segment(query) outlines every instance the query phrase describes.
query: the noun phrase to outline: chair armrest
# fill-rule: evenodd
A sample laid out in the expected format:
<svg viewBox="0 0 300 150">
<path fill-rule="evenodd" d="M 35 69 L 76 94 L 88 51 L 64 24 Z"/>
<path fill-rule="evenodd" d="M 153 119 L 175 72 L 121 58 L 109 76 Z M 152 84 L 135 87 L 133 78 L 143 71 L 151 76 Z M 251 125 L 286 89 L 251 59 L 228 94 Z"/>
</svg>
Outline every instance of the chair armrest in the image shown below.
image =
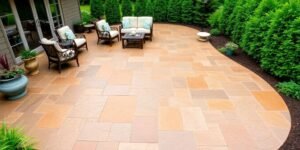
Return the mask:
<svg viewBox="0 0 300 150">
<path fill-rule="evenodd" d="M 109 27 L 113 30 L 119 31 L 119 28 L 114 26 Z"/>
<path fill-rule="evenodd" d="M 86 40 L 86 36 L 83 34 L 75 34 L 76 38 L 85 38 Z"/>
</svg>

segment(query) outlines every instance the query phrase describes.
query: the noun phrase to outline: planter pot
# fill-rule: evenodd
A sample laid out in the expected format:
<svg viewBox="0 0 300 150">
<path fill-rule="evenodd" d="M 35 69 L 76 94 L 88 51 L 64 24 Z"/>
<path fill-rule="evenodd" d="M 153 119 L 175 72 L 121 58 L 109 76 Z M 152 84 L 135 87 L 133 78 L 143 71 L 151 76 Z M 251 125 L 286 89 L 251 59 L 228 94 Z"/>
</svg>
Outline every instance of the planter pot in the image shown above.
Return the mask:
<svg viewBox="0 0 300 150">
<path fill-rule="evenodd" d="M 0 80 L 0 92 L 2 92 L 8 100 L 15 100 L 21 98 L 27 94 L 27 90 L 28 78 L 26 76 L 22 75 L 21 75 L 14 78 L 5 80 Z"/>
<path fill-rule="evenodd" d="M 225 54 L 228 56 L 233 56 L 234 52 L 235 51 L 230 50 L 226 50 Z"/>
<path fill-rule="evenodd" d="M 75 33 L 81 33 L 85 32 L 85 29 L 83 25 L 79 24 L 75 24 L 73 27 Z"/>
<path fill-rule="evenodd" d="M 26 70 L 27 70 L 29 75 L 35 75 L 39 73 L 39 64 L 35 56 L 34 58 L 26 59 L 24 61 L 24 66 Z"/>
</svg>

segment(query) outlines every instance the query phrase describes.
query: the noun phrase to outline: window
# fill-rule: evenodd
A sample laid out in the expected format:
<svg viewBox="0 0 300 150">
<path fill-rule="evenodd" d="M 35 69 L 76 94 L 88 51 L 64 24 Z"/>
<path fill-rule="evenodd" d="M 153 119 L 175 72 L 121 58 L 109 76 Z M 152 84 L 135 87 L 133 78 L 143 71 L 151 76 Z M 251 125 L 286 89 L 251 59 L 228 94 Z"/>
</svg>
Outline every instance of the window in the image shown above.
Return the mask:
<svg viewBox="0 0 300 150">
<path fill-rule="evenodd" d="M 58 0 L 49 0 L 50 8 L 51 12 L 54 25 L 54 26 L 55 29 L 59 28 L 63 26 L 62 18 L 61 14 L 60 7 Z"/>
</svg>

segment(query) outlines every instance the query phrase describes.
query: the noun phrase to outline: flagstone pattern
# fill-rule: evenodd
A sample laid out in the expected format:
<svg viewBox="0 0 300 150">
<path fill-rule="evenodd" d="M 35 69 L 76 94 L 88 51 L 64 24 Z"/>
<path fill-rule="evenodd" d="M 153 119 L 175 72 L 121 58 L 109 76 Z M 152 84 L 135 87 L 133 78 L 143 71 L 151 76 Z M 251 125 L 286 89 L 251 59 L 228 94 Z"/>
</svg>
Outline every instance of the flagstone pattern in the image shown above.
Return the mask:
<svg viewBox="0 0 300 150">
<path fill-rule="evenodd" d="M 289 112 L 283 100 L 271 86 L 254 73 L 229 59 L 221 54 L 208 42 L 198 42 L 196 36 L 197 30 L 185 26 L 161 24 L 154 24 L 154 40 L 145 42 L 144 49 L 121 49 L 121 42 L 115 43 L 111 46 L 107 45 L 97 45 L 96 32 L 86 34 L 88 41 L 89 51 L 84 51 L 79 55 L 80 67 L 76 66 L 75 62 L 65 66 L 60 75 L 55 68 L 48 70 L 46 57 L 44 53 L 38 57 L 40 64 L 40 74 L 29 77 L 28 95 L 20 100 L 12 101 L 0 100 L 0 119 L 13 126 L 22 127 L 27 134 L 35 138 L 39 149 L 54 150 L 175 150 L 225 149 L 276 149 L 280 147 L 287 137 L 291 126 Z"/>
</svg>

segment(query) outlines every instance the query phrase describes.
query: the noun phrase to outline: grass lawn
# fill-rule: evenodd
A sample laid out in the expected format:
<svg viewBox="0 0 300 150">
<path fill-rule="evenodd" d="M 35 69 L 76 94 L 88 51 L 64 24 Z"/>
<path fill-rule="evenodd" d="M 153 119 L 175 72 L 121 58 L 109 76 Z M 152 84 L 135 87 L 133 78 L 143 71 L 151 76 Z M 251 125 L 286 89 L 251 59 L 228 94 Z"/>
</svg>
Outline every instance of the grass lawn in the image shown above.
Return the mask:
<svg viewBox="0 0 300 150">
<path fill-rule="evenodd" d="M 84 11 L 90 13 L 90 5 L 81 5 L 80 7 L 81 11 Z"/>
</svg>

